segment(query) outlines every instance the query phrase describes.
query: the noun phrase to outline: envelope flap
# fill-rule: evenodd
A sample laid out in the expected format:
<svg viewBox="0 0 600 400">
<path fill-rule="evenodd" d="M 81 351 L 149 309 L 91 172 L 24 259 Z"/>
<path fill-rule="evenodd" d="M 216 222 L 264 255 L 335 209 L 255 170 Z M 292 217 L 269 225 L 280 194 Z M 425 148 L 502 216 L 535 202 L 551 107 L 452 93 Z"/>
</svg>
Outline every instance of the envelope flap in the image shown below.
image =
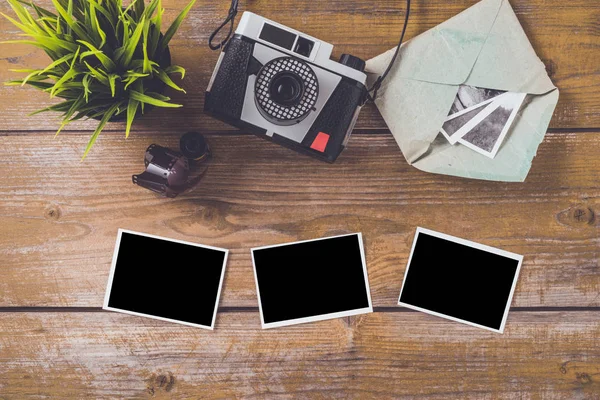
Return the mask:
<svg viewBox="0 0 600 400">
<path fill-rule="evenodd" d="M 544 65 L 537 55 L 508 1 L 504 0 L 484 46 L 465 84 L 472 86 L 540 95 L 556 89 L 548 76 Z"/>
<path fill-rule="evenodd" d="M 396 62 L 394 74 L 396 77 L 453 85 L 459 85 L 465 82 L 469 76 L 485 44 L 487 38 L 494 25 L 503 0 L 483 0 L 452 18 L 403 44 L 401 54 L 401 62 Z M 367 68 L 368 72 L 382 73 L 392 56 L 395 49 L 392 49 L 368 61 Z"/>
</svg>

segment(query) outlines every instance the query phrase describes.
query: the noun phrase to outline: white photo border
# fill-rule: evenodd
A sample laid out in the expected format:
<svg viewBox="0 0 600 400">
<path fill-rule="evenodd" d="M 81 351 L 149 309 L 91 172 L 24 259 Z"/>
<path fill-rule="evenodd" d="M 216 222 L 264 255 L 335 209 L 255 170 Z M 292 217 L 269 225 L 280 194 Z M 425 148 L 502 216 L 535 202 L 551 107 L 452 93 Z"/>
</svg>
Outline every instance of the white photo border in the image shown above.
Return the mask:
<svg viewBox="0 0 600 400">
<path fill-rule="evenodd" d="M 118 229 L 118 233 L 114 251 L 102 309 L 131 315 L 138 316 L 190 326 L 210 330 L 214 330 L 215 322 L 222 288 L 229 251 L 230 250 L 186 241 L 163 237 L 159 236 L 130 230 L 124 229 Z M 211 325 L 209 326 L 198 324 L 142 313 L 111 307 L 108 305 L 112 288 L 117 259 L 120 247 L 122 234 L 125 233 L 161 240 L 219 251 L 225 254 L 223 262 L 213 314 Z"/>
<path fill-rule="evenodd" d="M 489 152 L 463 139 L 464 136 L 472 129 L 480 123 L 501 105 L 501 102 L 493 103 L 497 106 L 484 115 L 485 110 L 475 116 L 469 123 L 474 122 L 473 126 L 470 127 L 468 131 L 462 133 L 458 139 L 459 143 L 481 154 L 493 159 L 496 155 L 503 141 L 514 121 L 527 95 L 526 93 L 516 93 L 508 92 L 504 95 L 519 95 L 516 98 L 515 106 L 506 122 L 491 151 Z M 494 99 L 497 99 L 501 96 L 499 96 Z"/>
<path fill-rule="evenodd" d="M 417 227 L 407 264 L 398 301 L 398 305 L 418 311 L 468 325 L 484 329 L 498 333 L 503 334 L 510 307 L 522 264 L 523 256 L 518 254 L 453 236 L 424 228 Z M 412 259 L 413 254 L 418 238 L 421 233 L 467 246 L 508 258 L 518 261 L 517 269 L 516 269 L 508 298 L 505 307 L 500 328 L 496 329 L 433 311 L 425 309 L 409 304 L 401 302 L 401 298 L 408 272 Z"/>
<path fill-rule="evenodd" d="M 506 93 L 503 93 L 499 95 L 461 110 L 453 114 L 447 116 L 443 124 L 465 114 L 477 109 L 481 108 L 480 113 L 486 109 L 486 107 L 500 96 Z M 453 145 L 457 143 L 462 136 L 457 134 L 462 128 L 458 130 L 451 136 L 444 130 L 442 125 L 440 131 L 449 142 Z M 466 134 L 468 132 L 463 132 L 462 135 Z M 475 118 L 479 113 L 472 117 Z M 466 122 L 469 123 L 472 119 Z"/>
<path fill-rule="evenodd" d="M 506 92 L 493 98 L 481 111 L 468 121 L 455 132 L 452 136 L 454 143 L 463 143 L 461 140 L 463 136 L 464 136 L 476 126 L 484 119 L 497 109 L 501 103 L 499 102 L 512 93 Z"/>
<path fill-rule="evenodd" d="M 326 237 L 313 239 L 273 245 L 251 248 L 251 252 L 254 275 L 256 286 L 261 324 L 262 329 L 267 329 L 280 327 L 300 324 L 310 322 L 315 322 L 343 317 L 369 313 L 373 312 L 368 274 L 367 269 L 363 241 L 361 232 L 355 233 Z M 357 236 L 359 244 L 364 279 L 368 302 L 368 307 L 339 312 L 318 315 L 309 317 L 305 317 L 268 323 L 264 322 L 263 310 L 254 256 L 254 251 L 291 245 L 331 239 L 349 236 Z"/>
</svg>

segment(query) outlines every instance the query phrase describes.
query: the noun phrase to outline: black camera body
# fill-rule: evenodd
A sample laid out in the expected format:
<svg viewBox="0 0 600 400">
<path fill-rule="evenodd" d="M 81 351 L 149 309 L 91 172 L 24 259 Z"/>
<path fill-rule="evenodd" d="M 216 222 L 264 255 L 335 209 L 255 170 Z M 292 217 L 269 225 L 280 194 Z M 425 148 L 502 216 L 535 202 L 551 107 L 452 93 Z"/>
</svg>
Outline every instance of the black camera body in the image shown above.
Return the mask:
<svg viewBox="0 0 600 400">
<path fill-rule="evenodd" d="M 228 42 L 220 56 L 206 92 L 205 111 L 214 117 L 241 129 L 258 135 L 295 150 L 328 162 L 334 162 L 346 145 L 367 96 L 365 62 L 356 57 L 344 53 L 339 62 L 331 61 L 332 45 L 249 12 L 244 12 L 234 36 Z"/>
</svg>

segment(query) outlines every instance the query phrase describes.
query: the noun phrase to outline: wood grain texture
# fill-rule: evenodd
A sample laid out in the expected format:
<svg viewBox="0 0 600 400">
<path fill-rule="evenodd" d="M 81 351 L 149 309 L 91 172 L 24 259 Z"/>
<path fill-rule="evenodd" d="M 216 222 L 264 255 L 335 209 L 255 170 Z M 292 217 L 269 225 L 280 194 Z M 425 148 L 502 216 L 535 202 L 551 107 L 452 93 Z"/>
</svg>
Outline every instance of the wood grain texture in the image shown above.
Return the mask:
<svg viewBox="0 0 600 400">
<path fill-rule="evenodd" d="M 545 63 L 552 79 L 562 92 L 551 124 L 552 128 L 600 127 L 600 31 L 597 24 L 600 19 L 600 2 L 585 0 L 564 1 L 558 0 L 513 0 L 511 3 L 538 55 Z M 247 9 L 334 44 L 334 58 L 345 52 L 367 59 L 383 52 L 394 46 L 400 33 L 404 1 L 388 0 L 379 2 L 334 0 L 317 2 L 309 0 L 254 1 L 242 2 L 242 10 Z M 218 55 L 207 47 L 207 37 L 227 13 L 227 1 L 197 2 L 172 42 L 173 62 L 185 66 L 189 72 L 182 85 L 188 91 L 187 95 L 169 92 L 175 101 L 185 105 L 180 109 L 157 110 L 135 124 L 134 130 L 152 129 L 164 133 L 176 130 L 230 130 L 230 127 L 203 114 L 204 93 Z M 28 113 L 46 107 L 48 97 L 30 88 L 8 87 L 0 86 L 0 98 L 11 100 L 0 102 L 0 130 L 12 131 L 57 129 L 57 118 L 51 114 L 26 117 Z M 411 38 L 431 28 L 477 2 L 474 0 L 426 0 L 414 2 L 406 38 Z M 0 82 L 20 76 L 9 69 L 42 67 L 48 65 L 47 57 L 40 51 L 28 46 L 1 44 L 0 49 Z M 359 129 L 385 129 L 385 124 L 375 108 L 369 104 L 363 111 L 357 125 Z M 15 39 L 19 31 L 3 18 L 0 18 L 0 41 Z M 169 23 L 188 0 L 164 1 L 166 11 L 165 20 Z M 70 129 L 94 129 L 96 122 L 88 121 L 71 125 Z M 0 2 L 0 12 L 10 13 L 8 3 Z M 123 131 L 124 124 L 111 124 L 108 129 Z M 40 4 L 49 4 L 50 0 L 41 0 Z"/>
<path fill-rule="evenodd" d="M 598 399 L 600 395 L 600 318 L 598 313 L 519 312 L 510 314 L 504 336 L 416 312 L 371 314 L 271 330 L 261 331 L 258 312 L 219 314 L 215 332 L 114 313 L 0 313 L 0 393 L 7 398 L 166 398 L 181 399 L 248 398 L 289 399 L 306 398 L 339 399 L 424 398 L 432 399 L 465 398 L 488 399 Z"/>
<path fill-rule="evenodd" d="M 59 126 L 54 115 L 25 116 L 49 103 L 47 97 L 32 89 L 0 86 L 0 366 L 0 399 L 83 398 L 230 398 L 483 399 L 600 399 L 600 145 L 600 1 L 510 0 L 518 18 L 561 94 L 547 135 L 525 183 L 484 182 L 423 173 L 407 164 L 374 106 L 365 106 L 356 128 L 367 135 L 355 135 L 335 165 L 324 164 L 249 135 L 241 134 L 202 113 L 204 92 L 218 54 L 206 47 L 207 37 L 227 13 L 227 1 L 198 1 L 172 42 L 173 61 L 189 70 L 183 85 L 189 94 L 168 93 L 185 107 L 175 110 L 158 110 L 137 121 L 131 138 L 123 139 L 124 124 L 109 124 L 85 163 L 79 161 L 95 121 L 76 123 L 56 140 L 50 132 Z M 118 227 L 231 249 L 215 332 L 100 310 Z M 249 248 L 259 246 L 359 231 L 363 233 L 373 303 L 379 313 L 261 331 Z M 423 226 L 525 255 L 512 306 L 504 336 L 395 306 L 416 226 Z M 240 2 L 245 8 L 334 44 L 335 58 L 345 51 L 367 59 L 394 46 L 400 32 L 404 0 L 369 1 L 252 0 Z M 215 156 L 202 183 L 192 193 L 167 201 L 131 184 L 131 175 L 143 171 L 143 151 L 152 142 L 176 148 L 178 135 L 191 129 L 208 133 Z M 406 38 L 418 35 L 474 4 L 476 0 L 414 0 Z M 0 82 L 20 76 L 8 69 L 41 67 L 49 63 L 43 53 L 26 46 L 0 44 Z M 169 23 L 188 0 L 166 0 L 165 22 Z M 0 41 L 14 39 L 19 31 L 0 17 Z M 8 3 L 0 1 L 0 12 L 9 13 Z"/>
<path fill-rule="evenodd" d="M 514 184 L 468 180 L 424 173 L 406 164 L 391 135 L 354 135 L 336 165 L 325 164 L 250 135 L 208 136 L 216 154 L 201 185 L 191 193 L 173 200 L 161 198 L 131 183 L 131 175 L 142 171 L 144 149 L 154 141 L 176 148 L 176 138 L 141 133 L 127 139 L 108 134 L 100 137 L 93 152 L 83 164 L 79 161 L 88 133 L 70 133 L 55 139 L 49 134 L 0 136 L 0 159 L 5 160 L 0 196 L 0 251 L 2 275 L 0 282 L 0 306 L 101 306 L 118 227 L 231 249 L 221 301 L 222 306 L 257 306 L 249 248 L 352 232 L 363 232 L 374 306 L 395 306 L 416 226 L 422 226 L 512 251 L 526 256 L 512 306 L 527 307 L 600 306 L 600 275 L 600 136 L 596 133 L 548 134 L 539 151 L 526 182 Z"/>
</svg>

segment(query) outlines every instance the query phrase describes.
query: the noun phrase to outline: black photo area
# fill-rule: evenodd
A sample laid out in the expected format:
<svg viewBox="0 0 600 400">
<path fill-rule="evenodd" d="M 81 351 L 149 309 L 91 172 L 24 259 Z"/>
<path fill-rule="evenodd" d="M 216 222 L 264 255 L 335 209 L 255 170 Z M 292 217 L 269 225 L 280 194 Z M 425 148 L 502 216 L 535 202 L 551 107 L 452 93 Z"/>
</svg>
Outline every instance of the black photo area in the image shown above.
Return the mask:
<svg viewBox="0 0 600 400">
<path fill-rule="evenodd" d="M 358 234 L 342 237 L 332 238 L 309 242 L 286 245 L 271 248 L 255 250 L 253 252 L 264 322 L 265 324 L 364 308 L 369 307 L 367 287 L 363 268 Z"/>
<path fill-rule="evenodd" d="M 400 302 L 498 330 L 500 329 L 512 286 L 520 261 L 429 235 L 421 232 L 418 236 L 400 298 Z"/>
<path fill-rule="evenodd" d="M 114 308 L 211 327 L 217 299 L 225 252 L 123 232 L 121 238 L 108 306 Z"/>
</svg>

